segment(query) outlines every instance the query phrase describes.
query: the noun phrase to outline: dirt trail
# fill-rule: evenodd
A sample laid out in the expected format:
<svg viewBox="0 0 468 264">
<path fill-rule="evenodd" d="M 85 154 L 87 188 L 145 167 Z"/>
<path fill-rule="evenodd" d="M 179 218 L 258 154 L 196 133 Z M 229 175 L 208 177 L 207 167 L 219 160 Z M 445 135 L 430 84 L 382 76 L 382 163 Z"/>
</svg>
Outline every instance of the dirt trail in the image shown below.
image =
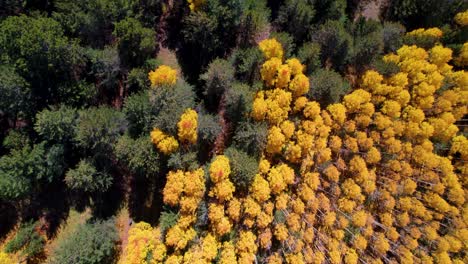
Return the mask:
<svg viewBox="0 0 468 264">
<path fill-rule="evenodd" d="M 121 243 L 120 248 L 120 253 L 119 262 L 120 264 L 124 256 L 124 252 L 126 247 L 128 243 L 128 235 L 130 227 L 130 218 L 128 210 L 125 206 L 118 214 L 116 218 L 116 224 L 120 239 Z"/>
</svg>

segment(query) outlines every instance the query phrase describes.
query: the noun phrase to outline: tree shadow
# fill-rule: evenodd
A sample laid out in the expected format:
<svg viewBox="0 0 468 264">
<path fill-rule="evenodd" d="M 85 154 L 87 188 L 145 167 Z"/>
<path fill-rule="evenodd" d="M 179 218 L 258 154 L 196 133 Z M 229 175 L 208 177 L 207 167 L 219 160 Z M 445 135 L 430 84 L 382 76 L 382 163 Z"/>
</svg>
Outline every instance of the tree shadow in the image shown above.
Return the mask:
<svg viewBox="0 0 468 264">
<path fill-rule="evenodd" d="M 129 212 L 130 216 L 133 220 L 137 222 L 142 221 L 149 223 L 153 225 L 157 225 L 159 218 L 163 208 L 163 198 L 162 191 L 165 185 L 166 177 L 158 177 L 158 179 L 136 178 L 135 177 L 131 185 L 131 190 L 129 200 Z"/>
<path fill-rule="evenodd" d="M 0 202 L 0 241 L 13 229 L 18 220 L 19 215 L 17 210 L 13 204 L 4 202 Z"/>
</svg>

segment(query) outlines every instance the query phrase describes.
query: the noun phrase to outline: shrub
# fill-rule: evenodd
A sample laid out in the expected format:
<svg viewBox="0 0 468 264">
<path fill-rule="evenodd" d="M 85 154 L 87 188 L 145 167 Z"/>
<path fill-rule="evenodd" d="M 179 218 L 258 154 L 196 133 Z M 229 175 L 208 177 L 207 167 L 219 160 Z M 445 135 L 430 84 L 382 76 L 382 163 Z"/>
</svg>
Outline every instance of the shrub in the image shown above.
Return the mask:
<svg viewBox="0 0 468 264">
<path fill-rule="evenodd" d="M 106 173 L 102 172 L 98 172 L 94 165 L 89 162 L 85 160 L 81 160 L 75 168 L 71 169 L 67 172 L 65 177 L 65 181 L 68 187 L 73 190 L 86 192 L 91 193 L 99 191 L 100 192 L 104 192 L 111 186 L 112 182 L 112 177 Z"/>
<path fill-rule="evenodd" d="M 168 229 L 174 226 L 177 222 L 179 218 L 179 214 L 171 211 L 163 211 L 160 216 L 159 221 L 159 227 L 162 234 L 165 234 Z"/>
<path fill-rule="evenodd" d="M 281 29 L 289 33 L 293 36 L 296 43 L 301 43 L 306 41 L 307 36 L 309 29 L 313 24 L 313 20 L 316 13 L 314 6 L 314 1 L 306 0 L 286 0 L 280 8 L 278 15 L 278 17 L 275 22 Z"/>
<path fill-rule="evenodd" d="M 242 1 L 242 15 L 241 20 L 239 26 L 240 32 L 239 36 L 240 40 L 242 46 L 247 45 L 254 44 L 256 36 L 263 31 L 267 30 L 269 24 L 270 10 L 267 6 L 267 0 L 248 0 L 246 1 Z"/>
<path fill-rule="evenodd" d="M 300 61 L 305 65 L 305 74 L 308 75 L 312 74 L 313 72 L 321 67 L 321 63 L 320 58 L 321 55 L 320 46 L 318 43 L 306 42 L 299 48 L 297 56 Z"/>
<path fill-rule="evenodd" d="M 226 60 L 221 59 L 217 59 L 210 63 L 206 72 L 199 77 L 204 83 L 203 94 L 205 97 L 205 103 L 209 111 L 217 111 L 221 97 L 227 89 L 231 87 L 234 80 L 234 67 Z"/>
<path fill-rule="evenodd" d="M 132 137 L 136 138 L 143 134 L 149 134 L 152 128 L 151 121 L 154 115 L 152 105 L 149 96 L 148 91 L 141 91 L 126 98 L 124 105 L 123 110 L 122 110 L 128 123 L 128 132 Z"/>
<path fill-rule="evenodd" d="M 280 42 L 283 48 L 284 56 L 282 57 L 286 58 L 289 58 L 294 53 L 296 46 L 295 47 L 295 42 L 292 36 L 286 32 L 273 32 L 270 37 L 275 39 L 279 42 Z"/>
<path fill-rule="evenodd" d="M 350 86 L 348 82 L 342 78 L 340 74 L 332 70 L 319 69 L 315 73 L 310 76 L 311 88 L 307 95 L 309 99 L 317 101 L 324 107 L 330 104 L 339 102 L 342 96 L 344 96 L 349 90 Z"/>
<path fill-rule="evenodd" d="M 48 142 L 56 142 L 63 143 L 68 142 L 74 138 L 75 134 L 75 129 L 77 122 L 78 114 L 76 109 L 63 105 L 55 110 L 44 110 L 40 112 L 36 115 L 36 122 L 34 128 L 37 133 Z"/>
<path fill-rule="evenodd" d="M 151 109 L 150 116 L 145 118 L 150 118 L 149 127 L 146 127 L 150 132 L 154 127 L 158 127 L 165 132 L 173 135 L 177 135 L 177 124 L 181 115 L 184 113 L 187 108 L 193 108 L 195 104 L 194 100 L 195 96 L 194 92 L 191 86 L 183 80 L 179 79 L 174 87 L 167 89 L 154 89 L 150 90 L 150 95 L 149 100 Z"/>
<path fill-rule="evenodd" d="M 32 117 L 32 111 L 34 111 L 34 104 L 32 100 L 32 92 L 29 83 L 15 71 L 15 68 L 10 66 L 4 65 L 0 65 L 0 93 L 2 96 L 2 100 L 0 100 L 0 112 L 5 115 L 11 118 L 15 121 L 18 118 L 26 118 L 28 119 Z"/>
<path fill-rule="evenodd" d="M 9 130 L 6 136 L 3 141 L 3 146 L 7 149 L 14 149 L 18 150 L 30 144 L 30 140 L 28 136 L 24 130 L 12 129 L 10 130 Z"/>
<path fill-rule="evenodd" d="M 251 47 L 253 48 L 242 49 L 238 49 L 234 51 L 231 57 L 232 63 L 234 65 L 236 78 L 241 81 L 247 82 L 251 84 L 256 80 L 260 78 L 260 66 L 263 60 L 263 56 L 261 52 L 258 47 Z"/>
<path fill-rule="evenodd" d="M 111 146 L 126 129 L 127 124 L 123 113 L 109 107 L 100 107 L 98 108 L 95 107 L 79 111 L 79 116 L 76 128 L 76 134 L 75 138 L 82 147 L 92 150 L 96 150 L 105 151 L 111 149 Z"/>
<path fill-rule="evenodd" d="M 362 17 L 352 24 L 351 30 L 353 37 L 353 44 L 352 51 L 349 55 L 349 59 L 356 69 L 361 72 L 363 70 L 373 61 L 382 54 L 384 45 L 383 41 L 382 28 L 379 22 L 372 20 L 368 20 Z"/>
<path fill-rule="evenodd" d="M 148 71 L 142 68 L 133 68 L 128 74 L 127 78 L 127 82 L 126 84 L 127 88 L 130 93 L 136 92 L 150 88 L 150 83 L 148 79 Z"/>
<path fill-rule="evenodd" d="M 115 88 L 119 86 L 122 72 L 121 64 L 120 60 L 119 53 L 116 46 L 108 46 L 103 49 L 86 49 L 86 55 L 90 64 L 89 71 L 89 75 L 93 77 L 97 86 L 102 90 L 109 94 L 115 93 L 116 89 Z"/>
<path fill-rule="evenodd" d="M 60 158 L 63 158 L 63 150 L 58 146 L 48 151 L 45 147 L 45 142 L 32 146 L 26 145 L 20 149 L 12 149 L 10 153 L 0 158 L 0 197 L 4 199 L 11 199 L 22 198 L 31 193 L 33 188 L 38 188 L 44 183 L 49 183 L 61 175 L 62 171 L 60 169 L 63 165 Z"/>
<path fill-rule="evenodd" d="M 315 5 L 316 13 L 314 21 L 318 24 L 322 23 L 328 20 L 338 20 L 343 23 L 346 18 L 346 9 L 349 1 L 345 0 L 323 0 L 319 1 L 315 1 Z"/>
<path fill-rule="evenodd" d="M 92 223 L 81 224 L 76 231 L 59 243 L 50 260 L 49 264 L 60 264 L 64 263 L 85 264 L 112 263 L 112 259 L 115 257 L 116 247 L 116 243 L 119 238 L 113 219 L 106 221 L 99 221 Z"/>
<path fill-rule="evenodd" d="M 231 170 L 230 179 L 236 187 L 236 191 L 246 192 L 251 184 L 256 173 L 258 169 L 258 163 L 254 157 L 250 156 L 245 152 L 234 147 L 229 147 L 224 151 L 224 155 L 225 155 L 229 158 Z"/>
<path fill-rule="evenodd" d="M 426 49 L 430 49 L 435 46 L 439 39 L 438 37 L 427 35 L 405 35 L 403 39 L 403 43 L 406 45 L 410 46 L 415 45 L 422 48 Z"/>
<path fill-rule="evenodd" d="M 5 246 L 5 253 L 13 253 L 17 252 L 21 250 L 21 255 L 27 259 L 33 258 L 44 251 L 45 240 L 36 230 L 38 222 L 28 221 L 30 222 L 22 223 L 19 229 L 13 239 L 8 242 Z"/>
<path fill-rule="evenodd" d="M 239 122 L 247 117 L 251 110 L 254 95 L 253 92 L 249 86 L 245 84 L 235 83 L 232 88 L 227 91 L 225 95 L 226 115 L 230 122 L 231 122 L 233 127 L 236 127 L 238 122 Z"/>
<path fill-rule="evenodd" d="M 218 136 L 222 131 L 222 129 L 219 123 L 218 117 L 213 115 L 208 114 L 200 113 L 198 117 L 198 128 L 197 126 L 198 132 L 198 137 L 199 145 L 208 145 L 213 144 Z"/>
<path fill-rule="evenodd" d="M 158 153 L 150 142 L 149 136 L 143 136 L 137 139 L 133 139 L 125 135 L 120 138 L 115 145 L 115 153 L 118 161 L 125 165 L 130 171 L 138 176 L 147 178 L 151 177 L 155 177 L 159 173 L 160 167 L 160 158 Z"/>
<path fill-rule="evenodd" d="M 400 48 L 402 46 L 404 34 L 406 30 L 405 30 L 404 26 L 399 23 L 389 22 L 384 22 L 382 31 L 383 35 L 384 51 L 384 53 L 396 52 L 396 50 Z"/>
<path fill-rule="evenodd" d="M 331 66 L 335 69 L 343 68 L 346 61 L 351 51 L 352 43 L 352 39 L 348 32 L 344 28 L 343 24 L 338 21 L 327 21 L 319 27 L 317 31 L 313 32 L 312 37 L 312 41 L 319 44 L 321 48 L 321 60 L 322 64 L 327 66 Z"/>
<path fill-rule="evenodd" d="M 400 69 L 396 63 L 388 61 L 388 62 L 381 60 L 383 59 L 379 59 L 373 62 L 373 68 L 375 68 L 378 72 L 386 77 L 389 77 L 399 72 Z"/>
<path fill-rule="evenodd" d="M 236 147 L 246 152 L 250 155 L 258 157 L 262 152 L 266 145 L 267 139 L 267 125 L 264 123 L 246 121 L 240 123 L 237 128 L 234 135 L 233 139 Z"/>
<path fill-rule="evenodd" d="M 140 66 L 150 57 L 155 53 L 157 43 L 155 33 L 152 28 L 146 28 L 136 19 L 129 17 L 125 19 L 114 24 L 116 25 L 113 33 L 118 39 L 118 43 L 119 55 L 122 63 L 128 67 L 136 67 Z"/>
</svg>

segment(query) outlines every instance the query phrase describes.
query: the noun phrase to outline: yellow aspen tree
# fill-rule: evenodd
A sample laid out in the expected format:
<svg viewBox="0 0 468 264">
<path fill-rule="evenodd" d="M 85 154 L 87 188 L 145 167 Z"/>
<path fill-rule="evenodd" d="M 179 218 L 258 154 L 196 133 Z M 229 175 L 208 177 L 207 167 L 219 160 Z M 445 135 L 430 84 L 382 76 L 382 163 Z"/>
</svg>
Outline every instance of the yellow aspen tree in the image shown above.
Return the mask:
<svg viewBox="0 0 468 264">
<path fill-rule="evenodd" d="M 197 138 L 198 114 L 195 111 L 191 109 L 187 109 L 182 115 L 179 122 L 177 123 L 179 140 L 183 142 L 188 142 L 192 144 L 196 144 Z"/>
<path fill-rule="evenodd" d="M 177 71 L 168 66 L 164 65 L 162 65 L 153 71 L 150 71 L 148 75 L 152 87 L 157 87 L 167 85 L 171 86 L 175 85 L 177 78 Z"/>
<path fill-rule="evenodd" d="M 263 40 L 259 43 L 259 47 L 260 49 L 263 53 L 266 59 L 276 58 L 281 59 L 282 59 L 283 55 L 283 48 L 280 42 L 279 42 L 274 38 L 270 39 L 267 39 Z"/>
</svg>

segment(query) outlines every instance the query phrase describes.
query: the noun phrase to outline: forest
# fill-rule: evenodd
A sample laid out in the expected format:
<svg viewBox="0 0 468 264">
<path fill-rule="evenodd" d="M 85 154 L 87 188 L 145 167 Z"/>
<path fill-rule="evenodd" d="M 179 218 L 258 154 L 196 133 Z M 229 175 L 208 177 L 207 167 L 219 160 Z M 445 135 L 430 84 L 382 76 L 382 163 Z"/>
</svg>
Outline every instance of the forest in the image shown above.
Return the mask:
<svg viewBox="0 0 468 264">
<path fill-rule="evenodd" d="M 191 264 L 306 263 L 321 264 L 468 263 L 468 44 L 468 0 L 67 0 L 0 0 L 0 264 Z"/>
</svg>

